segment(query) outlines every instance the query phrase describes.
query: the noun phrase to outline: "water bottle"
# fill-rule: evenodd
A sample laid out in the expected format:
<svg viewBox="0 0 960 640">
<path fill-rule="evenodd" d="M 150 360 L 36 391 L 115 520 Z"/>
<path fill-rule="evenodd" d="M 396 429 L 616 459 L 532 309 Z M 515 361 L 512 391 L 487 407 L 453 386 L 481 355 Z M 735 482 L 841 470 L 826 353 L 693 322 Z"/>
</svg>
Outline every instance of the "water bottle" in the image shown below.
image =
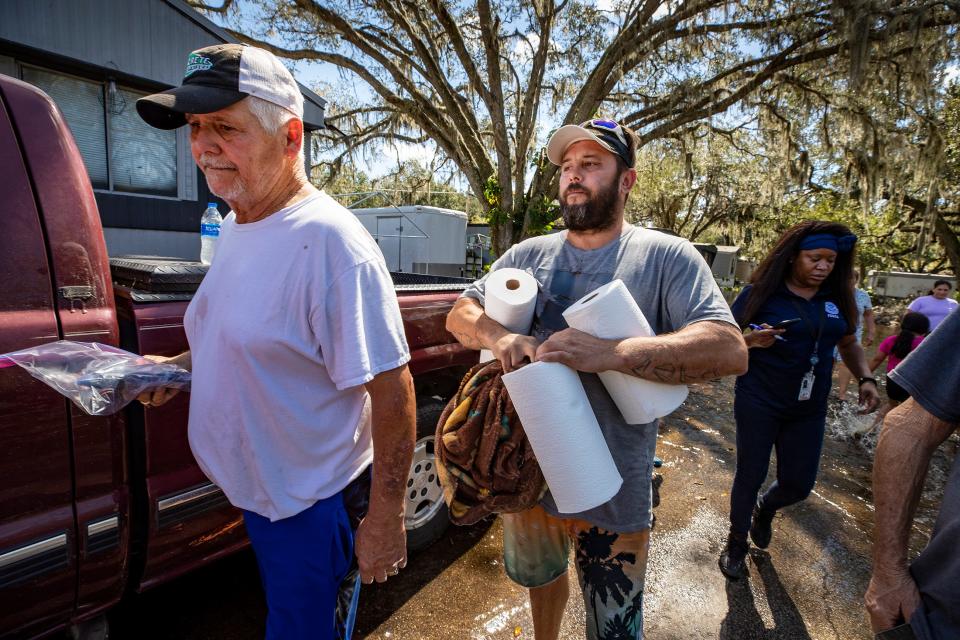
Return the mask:
<svg viewBox="0 0 960 640">
<path fill-rule="evenodd" d="M 217 209 L 217 203 L 209 203 L 201 218 L 201 241 L 200 260 L 203 265 L 210 265 L 214 257 L 217 241 L 219 236 L 222 218 Z"/>
</svg>

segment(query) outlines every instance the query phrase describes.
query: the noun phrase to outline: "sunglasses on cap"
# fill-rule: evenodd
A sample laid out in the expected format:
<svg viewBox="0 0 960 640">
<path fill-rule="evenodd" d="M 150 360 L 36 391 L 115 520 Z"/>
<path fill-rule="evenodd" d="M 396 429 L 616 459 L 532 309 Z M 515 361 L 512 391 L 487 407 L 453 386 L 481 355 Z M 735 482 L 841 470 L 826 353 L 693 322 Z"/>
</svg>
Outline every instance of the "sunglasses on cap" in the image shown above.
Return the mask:
<svg viewBox="0 0 960 640">
<path fill-rule="evenodd" d="M 614 121 L 602 119 L 591 119 L 580 124 L 581 128 L 596 130 L 602 132 L 612 132 L 625 147 L 629 148 L 629 143 L 625 133 L 621 125 Z"/>
<path fill-rule="evenodd" d="M 591 119 L 582 123 L 580 127 L 588 130 L 604 141 L 611 151 L 622 158 L 628 167 L 633 167 L 635 162 L 629 141 L 626 133 L 621 125 L 615 121 L 603 119 Z"/>
<path fill-rule="evenodd" d="M 561 166 L 563 162 L 563 156 L 570 145 L 580 141 L 592 140 L 611 153 L 619 157 L 629 167 L 635 167 L 635 142 L 631 133 L 615 121 L 604 119 L 590 119 L 578 125 L 571 124 L 562 126 L 551 133 L 547 145 L 547 156 L 550 162 L 557 166 Z"/>
</svg>

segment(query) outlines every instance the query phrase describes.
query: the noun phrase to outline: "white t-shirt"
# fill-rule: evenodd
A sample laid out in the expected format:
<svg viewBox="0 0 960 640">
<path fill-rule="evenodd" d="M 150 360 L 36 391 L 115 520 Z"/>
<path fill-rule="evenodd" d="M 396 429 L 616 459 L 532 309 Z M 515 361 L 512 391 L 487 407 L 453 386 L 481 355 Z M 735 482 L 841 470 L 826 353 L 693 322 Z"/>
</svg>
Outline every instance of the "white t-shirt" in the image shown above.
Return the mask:
<svg viewBox="0 0 960 640">
<path fill-rule="evenodd" d="M 369 396 L 362 385 L 379 373 L 404 365 L 410 358 L 392 280 L 377 244 L 354 215 L 321 192 L 259 221 L 238 225 L 232 212 L 223 221 L 215 259 L 186 312 L 184 323 L 192 354 L 193 375 L 188 438 L 195 456 L 204 473 L 224 491 L 232 504 L 276 521 L 296 514 L 341 490 L 367 467 L 373 458 Z"/>
</svg>

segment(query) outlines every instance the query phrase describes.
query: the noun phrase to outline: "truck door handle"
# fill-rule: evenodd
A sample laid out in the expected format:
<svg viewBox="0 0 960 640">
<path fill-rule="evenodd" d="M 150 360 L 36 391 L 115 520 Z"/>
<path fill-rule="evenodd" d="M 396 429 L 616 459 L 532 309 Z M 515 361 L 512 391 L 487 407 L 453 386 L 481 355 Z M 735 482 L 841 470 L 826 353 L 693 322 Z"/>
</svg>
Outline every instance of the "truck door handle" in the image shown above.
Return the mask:
<svg viewBox="0 0 960 640">
<path fill-rule="evenodd" d="M 70 313 L 75 313 L 78 302 L 82 314 L 86 314 L 87 310 L 85 306 L 85 302 L 94 297 L 94 287 L 85 285 L 74 285 L 70 286 L 64 286 L 59 288 L 60 295 L 66 300 L 70 302 Z"/>
</svg>

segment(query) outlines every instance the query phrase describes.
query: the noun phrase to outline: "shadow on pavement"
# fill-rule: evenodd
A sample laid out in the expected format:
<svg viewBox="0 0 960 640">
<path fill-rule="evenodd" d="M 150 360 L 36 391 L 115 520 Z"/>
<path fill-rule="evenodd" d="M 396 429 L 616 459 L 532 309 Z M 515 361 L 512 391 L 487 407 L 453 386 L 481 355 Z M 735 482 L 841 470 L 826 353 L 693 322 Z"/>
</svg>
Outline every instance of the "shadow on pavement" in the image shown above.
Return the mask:
<svg viewBox="0 0 960 640">
<path fill-rule="evenodd" d="M 812 494 L 799 503 L 781 510 L 780 515 L 815 539 L 822 539 L 825 545 L 829 537 L 833 553 L 854 559 L 870 553 L 865 543 L 873 519 L 868 506 L 873 503 L 870 485 L 871 456 L 853 441 L 838 440 L 826 434 L 824 440 L 817 480 L 814 491 L 837 504 L 828 506 Z M 688 442 L 704 448 L 729 462 L 730 484 L 723 488 L 730 492 L 736 465 L 736 428 L 731 407 L 724 407 L 718 400 L 722 385 L 730 385 L 725 381 L 711 385 L 695 385 L 687 404 L 671 418 L 662 432 L 669 438 L 675 432 Z M 769 470 L 759 493 L 763 494 L 777 478 L 778 457 L 771 451 Z M 847 567 L 850 571 L 854 569 L 864 591 L 869 567 L 856 562 L 856 567 Z M 827 536 L 824 532 L 842 532 L 851 527 L 863 535 L 856 537 L 841 535 Z M 786 521 L 777 519 L 774 531 Z"/>
<path fill-rule="evenodd" d="M 362 638 L 377 628 L 425 586 L 482 540 L 494 523 L 494 518 L 489 518 L 473 525 L 463 527 L 451 525 L 446 534 L 431 546 L 418 552 L 409 558 L 407 569 L 384 584 L 363 585 L 361 593 L 354 638 Z"/>
<path fill-rule="evenodd" d="M 133 595 L 110 612 L 111 639 L 128 640 L 262 640 L 265 631 L 266 607 L 255 558 L 251 549 L 246 550 L 144 593 Z M 354 638 L 361 638 L 383 622 L 421 589 L 483 539 L 494 522 L 493 518 L 469 527 L 451 526 L 447 533 L 431 546 L 412 555 L 405 570 L 397 577 L 382 585 L 363 585 Z"/>
<path fill-rule="evenodd" d="M 768 606 L 772 614 L 774 626 L 771 630 L 767 628 L 757 608 L 752 589 L 748 580 L 727 581 L 726 590 L 728 610 L 718 636 L 719 640 L 760 640 L 764 639 L 791 640 L 811 640 L 802 617 L 793 600 L 784 588 L 768 553 L 754 550 L 751 555 L 756 572 L 763 584 Z"/>
</svg>

